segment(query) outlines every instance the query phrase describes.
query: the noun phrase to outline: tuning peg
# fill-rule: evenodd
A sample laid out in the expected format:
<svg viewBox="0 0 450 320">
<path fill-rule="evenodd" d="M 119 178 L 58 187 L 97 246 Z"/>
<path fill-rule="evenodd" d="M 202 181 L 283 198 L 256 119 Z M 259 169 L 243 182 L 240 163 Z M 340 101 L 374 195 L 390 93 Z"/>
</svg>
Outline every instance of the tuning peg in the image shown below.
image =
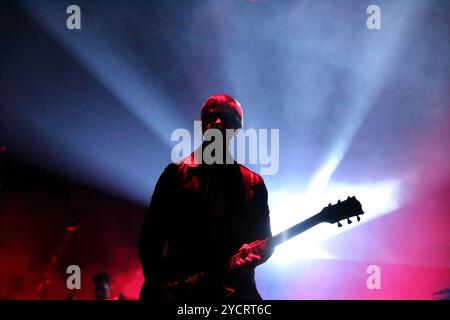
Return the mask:
<svg viewBox="0 0 450 320">
<path fill-rule="evenodd" d="M 342 227 L 342 225 L 339 221 L 338 223 L 338 227 Z"/>
<path fill-rule="evenodd" d="M 350 196 L 348 196 L 347 199 L 348 201 L 350 198 Z"/>
<path fill-rule="evenodd" d="M 331 203 L 330 204 L 329 202 L 328 207 L 331 207 Z"/>
<path fill-rule="evenodd" d="M 349 224 L 353 223 L 352 222 L 348 217 L 347 222 Z"/>
<path fill-rule="evenodd" d="M 361 219 L 358 215 L 357 218 L 358 223 Z"/>
<path fill-rule="evenodd" d="M 340 199 L 336 202 L 339 203 L 341 202 Z"/>
</svg>

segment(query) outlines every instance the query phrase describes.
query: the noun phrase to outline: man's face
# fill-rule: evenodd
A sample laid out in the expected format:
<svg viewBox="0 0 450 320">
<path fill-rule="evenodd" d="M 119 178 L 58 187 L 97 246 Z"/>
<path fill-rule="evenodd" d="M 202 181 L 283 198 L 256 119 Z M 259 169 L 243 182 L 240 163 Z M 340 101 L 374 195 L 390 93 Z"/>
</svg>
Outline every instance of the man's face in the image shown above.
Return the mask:
<svg viewBox="0 0 450 320">
<path fill-rule="evenodd" d="M 235 110 L 230 107 L 226 106 L 222 106 L 213 106 L 209 107 L 203 111 L 202 116 L 202 131 L 204 132 L 209 129 L 214 128 L 219 130 L 225 135 L 226 129 L 233 129 L 235 130 L 240 128 L 240 122 L 236 114 Z"/>
</svg>

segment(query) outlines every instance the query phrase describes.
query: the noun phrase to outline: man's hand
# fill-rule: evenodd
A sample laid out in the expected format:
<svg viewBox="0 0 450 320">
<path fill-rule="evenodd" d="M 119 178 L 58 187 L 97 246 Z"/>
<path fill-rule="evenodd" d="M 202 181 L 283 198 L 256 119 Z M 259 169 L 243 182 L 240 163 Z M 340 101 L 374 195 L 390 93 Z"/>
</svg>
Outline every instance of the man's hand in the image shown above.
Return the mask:
<svg viewBox="0 0 450 320">
<path fill-rule="evenodd" d="M 246 270 L 251 270 L 264 262 L 270 257 L 272 249 L 266 244 L 268 243 L 261 240 L 257 240 L 248 244 L 243 244 L 239 250 L 240 258 L 237 259 L 236 263 L 239 269 Z"/>
</svg>

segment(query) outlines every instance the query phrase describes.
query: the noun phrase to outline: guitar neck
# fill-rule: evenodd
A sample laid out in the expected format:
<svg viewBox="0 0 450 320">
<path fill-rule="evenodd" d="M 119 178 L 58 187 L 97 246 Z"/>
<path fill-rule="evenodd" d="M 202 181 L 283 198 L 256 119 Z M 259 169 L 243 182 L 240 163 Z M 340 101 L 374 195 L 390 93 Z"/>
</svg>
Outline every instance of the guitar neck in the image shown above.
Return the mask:
<svg viewBox="0 0 450 320">
<path fill-rule="evenodd" d="M 281 232 L 270 238 L 266 239 L 272 246 L 276 246 L 307 230 L 322 222 L 320 218 L 319 220 L 318 214 L 313 216 Z"/>
</svg>

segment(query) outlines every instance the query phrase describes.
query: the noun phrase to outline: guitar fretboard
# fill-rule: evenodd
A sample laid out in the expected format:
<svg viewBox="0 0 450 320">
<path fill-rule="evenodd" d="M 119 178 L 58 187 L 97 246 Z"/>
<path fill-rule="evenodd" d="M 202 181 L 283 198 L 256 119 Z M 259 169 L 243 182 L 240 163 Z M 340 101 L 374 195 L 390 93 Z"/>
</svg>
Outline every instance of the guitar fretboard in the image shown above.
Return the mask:
<svg viewBox="0 0 450 320">
<path fill-rule="evenodd" d="M 267 240 L 271 242 L 271 245 L 276 246 L 282 243 L 303 232 L 313 227 L 321 222 L 323 222 L 318 218 L 318 214 L 313 216 L 293 226 L 288 229 L 281 232 L 271 238 L 267 239 Z"/>
</svg>

